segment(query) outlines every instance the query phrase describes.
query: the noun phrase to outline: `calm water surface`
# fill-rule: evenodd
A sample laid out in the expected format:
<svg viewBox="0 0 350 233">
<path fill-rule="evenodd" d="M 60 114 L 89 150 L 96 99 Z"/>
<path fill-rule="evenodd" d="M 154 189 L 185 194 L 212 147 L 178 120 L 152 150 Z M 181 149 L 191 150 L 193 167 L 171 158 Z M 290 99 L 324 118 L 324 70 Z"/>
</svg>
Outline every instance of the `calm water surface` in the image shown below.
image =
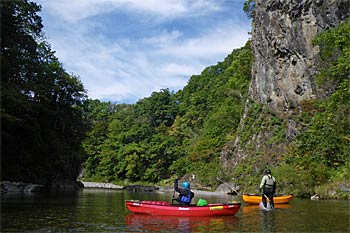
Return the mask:
<svg viewBox="0 0 350 233">
<path fill-rule="evenodd" d="M 278 205 L 275 211 L 268 212 L 259 210 L 258 206 L 254 206 L 242 204 L 241 210 L 235 216 L 215 217 L 180 217 L 148 216 L 132 214 L 125 207 L 124 201 L 129 199 L 140 200 L 171 200 L 172 194 L 166 193 L 135 193 L 123 191 L 85 189 L 75 193 L 40 194 L 32 195 L 2 195 L 1 200 L 1 232 L 346 232 L 350 232 L 349 201 L 314 201 L 303 199 L 294 199 L 288 204 Z M 232 201 L 232 196 L 216 196 L 196 195 L 194 202 L 201 198 L 205 199 L 210 203 Z"/>
</svg>

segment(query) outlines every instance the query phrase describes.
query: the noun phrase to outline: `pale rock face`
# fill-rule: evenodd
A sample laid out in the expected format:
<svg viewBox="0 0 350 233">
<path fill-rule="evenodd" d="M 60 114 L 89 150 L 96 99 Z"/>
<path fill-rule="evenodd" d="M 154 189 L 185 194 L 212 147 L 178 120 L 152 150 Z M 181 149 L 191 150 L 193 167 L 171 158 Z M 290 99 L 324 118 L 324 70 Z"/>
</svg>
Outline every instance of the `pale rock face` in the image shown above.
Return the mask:
<svg viewBox="0 0 350 233">
<path fill-rule="evenodd" d="M 301 101 L 317 98 L 324 94 L 322 90 L 318 90 L 313 79 L 316 69 L 315 64 L 318 52 L 318 47 L 312 45 L 313 38 L 320 32 L 328 28 L 333 27 L 349 16 L 349 10 L 343 10 L 350 8 L 350 1 L 346 0 L 329 1 L 323 0 L 257 0 L 252 33 L 252 44 L 254 52 L 254 61 L 249 96 L 257 102 L 266 104 L 267 102 L 273 111 L 279 115 L 283 113 L 288 115 L 300 106 Z"/>
<path fill-rule="evenodd" d="M 312 41 L 315 36 L 324 30 L 335 27 L 350 16 L 350 0 L 257 0 L 253 15 L 252 34 L 252 45 L 254 56 L 254 61 L 252 69 L 252 80 L 250 84 L 248 99 L 239 129 L 245 128 L 244 121 L 251 106 L 251 100 L 257 103 L 266 104 L 274 114 L 280 118 L 288 118 L 285 132 L 286 143 L 292 141 L 298 133 L 298 123 L 290 116 L 301 111 L 301 103 L 306 100 L 318 99 L 328 95 L 333 92 L 334 87 L 328 86 L 321 90 L 315 83 L 314 77 L 317 71 L 316 65 L 318 57 L 319 48 L 312 45 Z M 249 146 L 249 152 L 246 146 L 240 146 L 241 136 L 237 134 L 235 141 L 226 144 L 221 153 L 221 160 L 223 167 L 232 169 L 243 160 L 252 158 L 261 151 L 266 155 L 273 153 L 281 154 L 285 149 L 285 145 L 272 145 L 267 143 L 272 135 L 271 132 L 266 131 L 260 132 L 256 130 L 244 144 Z"/>
</svg>

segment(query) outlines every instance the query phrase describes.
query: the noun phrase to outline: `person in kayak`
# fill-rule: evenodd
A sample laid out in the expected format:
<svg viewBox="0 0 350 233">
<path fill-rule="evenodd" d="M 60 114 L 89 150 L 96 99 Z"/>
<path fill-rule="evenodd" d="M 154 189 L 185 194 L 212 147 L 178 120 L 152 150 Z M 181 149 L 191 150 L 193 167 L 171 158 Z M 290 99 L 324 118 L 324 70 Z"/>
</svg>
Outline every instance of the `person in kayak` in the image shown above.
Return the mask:
<svg viewBox="0 0 350 233">
<path fill-rule="evenodd" d="M 182 184 L 182 188 L 179 188 L 178 185 L 178 179 L 175 179 L 174 186 L 174 190 L 179 193 L 179 197 L 175 200 L 181 205 L 187 206 L 190 205 L 191 201 L 194 196 L 194 194 L 190 189 L 190 183 L 188 182 L 183 182 Z"/>
<path fill-rule="evenodd" d="M 274 207 L 274 203 L 273 199 L 276 189 L 276 182 L 275 178 L 271 175 L 271 172 L 268 168 L 265 172 L 265 174 L 262 178 L 260 185 L 260 191 L 262 194 L 262 201 L 265 208 L 267 208 L 267 197 L 269 200 L 270 204 L 272 208 Z"/>
</svg>

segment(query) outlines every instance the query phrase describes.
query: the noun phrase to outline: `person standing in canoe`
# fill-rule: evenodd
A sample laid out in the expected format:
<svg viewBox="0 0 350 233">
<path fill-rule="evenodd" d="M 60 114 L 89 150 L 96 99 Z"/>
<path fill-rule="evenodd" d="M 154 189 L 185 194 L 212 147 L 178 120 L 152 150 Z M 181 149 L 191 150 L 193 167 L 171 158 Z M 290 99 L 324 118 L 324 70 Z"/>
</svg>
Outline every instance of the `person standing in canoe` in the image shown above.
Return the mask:
<svg viewBox="0 0 350 233">
<path fill-rule="evenodd" d="M 268 168 L 265 172 L 265 174 L 262 178 L 260 185 L 260 191 L 262 194 L 262 201 L 265 208 L 267 207 L 267 198 L 270 203 L 272 208 L 274 207 L 274 203 L 273 199 L 276 189 L 276 182 L 275 178 L 271 175 L 271 172 Z"/>
<path fill-rule="evenodd" d="M 178 180 L 176 177 L 174 184 L 174 190 L 179 193 L 179 197 L 176 199 L 180 205 L 182 205 L 186 206 L 190 205 L 191 201 L 194 196 L 194 194 L 190 189 L 190 183 L 188 182 L 183 182 L 182 184 L 182 188 L 179 188 L 178 185 Z"/>
</svg>

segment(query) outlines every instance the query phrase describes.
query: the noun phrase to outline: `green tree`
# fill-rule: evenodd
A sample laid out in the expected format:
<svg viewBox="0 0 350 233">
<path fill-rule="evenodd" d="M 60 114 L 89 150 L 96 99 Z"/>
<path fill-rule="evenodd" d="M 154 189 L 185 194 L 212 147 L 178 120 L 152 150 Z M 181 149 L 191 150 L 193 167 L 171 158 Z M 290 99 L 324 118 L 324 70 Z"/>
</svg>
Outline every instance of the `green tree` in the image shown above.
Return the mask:
<svg viewBox="0 0 350 233">
<path fill-rule="evenodd" d="M 253 18 L 254 16 L 254 11 L 256 3 L 256 0 L 246 0 L 243 5 L 243 10 L 246 14 L 248 17 L 249 18 Z"/>
<path fill-rule="evenodd" d="M 101 156 L 102 146 L 107 137 L 109 118 L 112 114 L 119 110 L 117 107 L 109 102 L 102 102 L 98 100 L 87 100 L 84 104 L 84 114 L 85 118 L 89 125 L 89 129 L 85 138 L 83 142 L 83 147 L 85 152 L 84 165 L 85 168 L 84 171 L 86 177 L 90 177 L 94 175 L 98 166 L 101 161 Z M 119 107 L 122 108 L 123 104 Z"/>
<path fill-rule="evenodd" d="M 88 157 L 85 164 L 86 178 L 90 179 L 116 181 L 122 180 L 156 182 L 167 179 L 174 175 L 180 176 L 192 171 L 200 176 L 202 180 L 208 184 L 212 184 L 217 181 L 212 179 L 219 170 L 219 154 L 223 145 L 234 137 L 234 133 L 243 111 L 250 79 L 250 69 L 252 61 L 252 53 L 249 41 L 243 48 L 235 50 L 222 62 L 207 68 L 199 75 L 192 76 L 187 86 L 176 93 L 172 93 L 167 89 L 152 93 L 151 96 L 140 100 L 136 104 L 113 107 L 119 110 L 110 114 L 104 121 L 103 127 L 99 124 L 95 124 L 89 132 L 87 138 L 84 142 L 84 146 L 88 153 Z M 96 105 L 90 111 L 97 117 Z"/>
<path fill-rule="evenodd" d="M 350 20 L 349 18 L 337 27 L 320 34 L 313 40 L 313 44 L 319 46 L 320 50 L 320 61 L 319 63 L 320 71 L 317 76 L 321 84 L 325 82 L 330 80 L 334 81 L 338 84 L 344 80 L 349 79 L 350 73 L 350 33 Z"/>
<path fill-rule="evenodd" d="M 49 186 L 58 181 L 74 181 L 79 173 L 82 153 L 81 142 L 85 134 L 85 125 L 82 114 L 82 103 L 86 97 L 84 88 L 78 77 L 67 74 L 49 46 L 45 41 L 41 31 L 43 26 L 41 19 L 36 13 L 41 8 L 34 3 L 24 0 L 19 1 L 1 1 L 1 139 L 2 143 L 1 152 L 1 171 L 2 179 L 40 183 Z"/>
</svg>

